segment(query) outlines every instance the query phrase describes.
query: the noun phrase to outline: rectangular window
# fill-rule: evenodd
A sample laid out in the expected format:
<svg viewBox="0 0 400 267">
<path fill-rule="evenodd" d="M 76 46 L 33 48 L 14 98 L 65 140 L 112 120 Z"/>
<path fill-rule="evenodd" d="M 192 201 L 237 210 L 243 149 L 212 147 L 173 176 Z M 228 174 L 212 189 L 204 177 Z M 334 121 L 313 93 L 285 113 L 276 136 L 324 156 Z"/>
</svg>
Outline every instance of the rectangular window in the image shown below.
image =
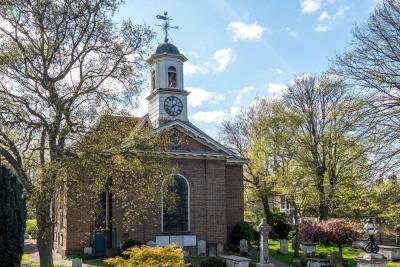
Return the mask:
<svg viewBox="0 0 400 267">
<path fill-rule="evenodd" d="M 286 196 L 281 196 L 280 203 L 280 209 L 283 210 L 290 210 L 291 208 L 290 202 L 288 200 Z"/>
</svg>

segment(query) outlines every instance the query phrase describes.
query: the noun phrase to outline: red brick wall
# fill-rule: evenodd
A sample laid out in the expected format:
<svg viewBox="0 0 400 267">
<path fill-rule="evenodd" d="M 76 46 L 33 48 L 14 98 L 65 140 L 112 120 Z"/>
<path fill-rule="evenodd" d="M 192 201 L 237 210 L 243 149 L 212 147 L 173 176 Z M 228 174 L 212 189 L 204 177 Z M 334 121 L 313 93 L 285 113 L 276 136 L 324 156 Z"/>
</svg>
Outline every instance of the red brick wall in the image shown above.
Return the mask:
<svg viewBox="0 0 400 267">
<path fill-rule="evenodd" d="M 228 239 L 229 239 L 234 226 L 237 223 L 244 220 L 244 197 L 243 192 L 244 188 L 243 181 L 243 169 L 242 165 L 226 165 L 226 174 L 225 178 L 226 182 L 226 211 L 227 225 Z"/>
<path fill-rule="evenodd" d="M 220 161 L 206 160 L 206 169 L 207 205 L 207 243 L 220 243 L 225 244 L 227 239 L 226 222 L 225 210 L 226 208 L 226 199 L 225 194 L 226 190 L 225 183 L 225 162 Z"/>
<path fill-rule="evenodd" d="M 243 220 L 243 171 L 241 165 L 227 165 L 224 160 L 199 159 L 175 159 L 171 162 L 177 170 L 187 179 L 190 185 L 190 232 L 187 234 L 195 234 L 198 240 L 205 240 L 209 243 L 219 243 L 226 244 L 228 236 L 236 223 Z M 133 239 L 145 242 L 151 240 L 155 241 L 157 235 L 161 235 L 161 207 L 148 216 L 147 221 L 139 222 L 131 226 L 129 231 L 123 230 L 123 211 L 120 207 L 117 200 L 113 200 L 113 228 L 117 228 L 117 244 L 126 239 Z M 88 217 L 88 210 L 84 208 L 80 209 L 69 209 L 67 216 L 67 232 L 64 237 L 66 242 L 66 251 L 72 251 L 81 248 L 88 243 L 85 233 L 89 232 L 90 228 L 89 222 L 85 219 Z M 182 149 L 201 152 L 212 151 L 211 149 L 190 137 L 186 137 Z"/>
<path fill-rule="evenodd" d="M 67 222 L 66 229 L 64 237 L 64 244 L 66 253 L 69 254 L 81 249 L 86 246 L 89 246 L 90 236 L 90 211 L 89 207 L 86 203 L 82 203 L 78 206 L 74 206 L 68 205 L 66 217 Z"/>
</svg>

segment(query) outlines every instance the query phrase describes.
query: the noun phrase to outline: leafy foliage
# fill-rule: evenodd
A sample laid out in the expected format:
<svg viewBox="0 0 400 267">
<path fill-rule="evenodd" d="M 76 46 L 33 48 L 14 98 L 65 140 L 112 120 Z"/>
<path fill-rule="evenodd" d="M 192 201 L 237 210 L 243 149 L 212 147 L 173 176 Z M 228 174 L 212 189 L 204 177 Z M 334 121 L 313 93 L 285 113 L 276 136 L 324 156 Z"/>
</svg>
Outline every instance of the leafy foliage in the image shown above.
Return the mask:
<svg viewBox="0 0 400 267">
<path fill-rule="evenodd" d="M 132 247 L 138 247 L 142 246 L 142 243 L 139 241 L 131 239 L 124 241 L 121 247 L 122 250 L 124 251 Z"/>
<path fill-rule="evenodd" d="M 26 212 L 26 205 L 25 200 L 22 194 L 22 187 L 18 181 L 16 176 L 12 174 L 10 170 L 2 165 L 0 165 L 0 245 L 0 266 L 16 267 L 21 265 L 21 258 L 23 253 Z"/>
<path fill-rule="evenodd" d="M 26 235 L 34 237 L 35 235 L 36 237 L 37 231 L 37 223 L 36 219 L 29 219 L 31 220 L 26 220 L 26 229 L 25 231 Z"/>
<path fill-rule="evenodd" d="M 245 222 L 239 222 L 239 223 L 235 225 L 232 231 L 232 242 L 236 245 L 238 245 L 240 241 L 240 240 L 245 239 L 249 242 L 250 242 L 255 239 L 254 231 L 252 227 L 249 223 Z"/>
<path fill-rule="evenodd" d="M 333 219 L 329 220 L 323 221 L 317 224 L 312 224 L 308 223 L 303 226 L 301 233 L 301 239 L 306 242 L 316 242 L 322 244 L 329 245 L 333 243 L 337 245 L 341 252 L 343 245 L 348 244 L 354 241 L 362 236 L 362 225 L 353 221 L 341 219 Z"/>
<path fill-rule="evenodd" d="M 59 172 L 66 156 L 79 158 L 79 154 L 72 155 L 73 151 L 65 151 L 89 132 L 102 114 L 122 114 L 123 103 L 127 107 L 133 107 L 143 86 L 147 64 L 145 60 L 152 50 L 153 31 L 148 26 L 136 25 L 127 19 L 117 24 L 114 19 L 116 11 L 123 1 L 119 0 L 50 1 L 46 0 L 21 1 L 9 0 L 0 2 L 0 15 L 1 19 L 0 36 L 0 154 L 14 169 L 25 190 L 34 203 L 38 225 L 38 236 L 37 241 L 42 267 L 49 267 L 53 266 L 52 253 L 53 222 L 50 215 L 51 202 L 62 189 L 62 179 Z M 118 162 L 117 157 L 110 157 Z"/>
<path fill-rule="evenodd" d="M 274 212 L 273 215 L 273 229 L 277 234 L 279 239 L 288 239 L 289 229 L 290 231 L 289 226 L 287 222 L 287 217 L 285 212 Z"/>
<path fill-rule="evenodd" d="M 117 267 L 133 266 L 154 267 L 152 266 L 165 267 L 183 267 L 185 266 L 183 249 L 173 244 L 167 246 L 163 247 L 148 247 L 150 246 L 134 247 L 129 249 L 123 252 L 124 257 L 118 257 L 106 260 L 107 263 Z"/>
</svg>

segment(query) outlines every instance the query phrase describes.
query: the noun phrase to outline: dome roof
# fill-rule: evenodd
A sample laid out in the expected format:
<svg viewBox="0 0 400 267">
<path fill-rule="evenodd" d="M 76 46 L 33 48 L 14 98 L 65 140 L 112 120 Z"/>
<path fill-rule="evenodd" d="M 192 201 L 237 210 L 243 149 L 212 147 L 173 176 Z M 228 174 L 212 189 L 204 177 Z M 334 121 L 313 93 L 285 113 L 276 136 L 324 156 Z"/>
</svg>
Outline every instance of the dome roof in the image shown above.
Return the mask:
<svg viewBox="0 0 400 267">
<path fill-rule="evenodd" d="M 157 47 L 155 55 L 156 54 L 160 54 L 164 53 L 177 54 L 179 55 L 180 53 L 177 47 L 170 43 L 162 43 Z"/>
</svg>

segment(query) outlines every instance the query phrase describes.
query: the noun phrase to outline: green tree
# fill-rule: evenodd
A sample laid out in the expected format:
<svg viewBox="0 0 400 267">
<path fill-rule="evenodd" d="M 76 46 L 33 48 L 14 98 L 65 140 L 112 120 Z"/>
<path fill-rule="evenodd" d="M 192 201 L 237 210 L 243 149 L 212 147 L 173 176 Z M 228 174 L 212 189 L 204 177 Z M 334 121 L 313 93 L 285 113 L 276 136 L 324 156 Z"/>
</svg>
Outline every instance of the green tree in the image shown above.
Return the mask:
<svg viewBox="0 0 400 267">
<path fill-rule="evenodd" d="M 304 75 L 297 77 L 284 96 L 286 102 L 290 110 L 301 118 L 302 122 L 298 129 L 296 145 L 296 155 L 297 161 L 304 168 L 308 169 L 312 175 L 313 183 L 318 194 L 319 216 L 320 220 L 325 220 L 332 214 L 336 192 L 340 186 L 345 186 L 348 181 L 354 182 L 356 178 L 360 179 L 365 178 L 365 158 L 369 148 L 363 141 L 363 131 L 359 131 L 363 116 L 360 110 L 364 103 L 364 99 L 357 96 L 345 85 L 341 79 L 331 75 L 326 75 L 319 77 L 312 75 Z"/>
<path fill-rule="evenodd" d="M 239 115 L 229 120 L 223 122 L 220 131 L 220 138 L 223 143 L 242 157 L 248 159 L 248 163 L 244 165 L 244 181 L 246 186 L 252 190 L 250 195 L 254 195 L 261 205 L 269 224 L 273 225 L 272 211 L 270 206 L 273 201 L 273 196 L 275 195 L 276 181 L 273 174 L 274 166 L 278 161 L 278 150 L 273 141 L 267 133 L 262 122 L 265 118 L 269 118 L 273 112 L 281 103 L 275 102 L 264 99 L 258 99 L 255 104 Z"/>
<path fill-rule="evenodd" d="M 10 170 L 4 166 L 0 164 L 0 266 L 6 266 L 15 267 L 20 266 L 24 245 L 25 222 L 26 218 L 26 205 L 22 190 L 22 187 Z"/>
<path fill-rule="evenodd" d="M 150 53 L 153 32 L 147 26 L 135 25 L 128 20 L 117 24 L 112 19 L 122 0 L 85 0 L 81 1 L 63 0 L 58 1 L 42 0 L 24 1 L 0 0 L 0 18 L 2 26 L 0 30 L 0 154 L 12 167 L 28 195 L 34 202 L 38 227 L 38 237 L 37 242 L 41 266 L 48 267 L 53 266 L 52 255 L 53 223 L 50 214 L 51 204 L 60 185 L 59 171 L 66 153 L 66 148 L 87 134 L 100 115 L 117 110 L 121 104 L 132 105 L 142 87 L 146 56 Z"/>
</svg>

